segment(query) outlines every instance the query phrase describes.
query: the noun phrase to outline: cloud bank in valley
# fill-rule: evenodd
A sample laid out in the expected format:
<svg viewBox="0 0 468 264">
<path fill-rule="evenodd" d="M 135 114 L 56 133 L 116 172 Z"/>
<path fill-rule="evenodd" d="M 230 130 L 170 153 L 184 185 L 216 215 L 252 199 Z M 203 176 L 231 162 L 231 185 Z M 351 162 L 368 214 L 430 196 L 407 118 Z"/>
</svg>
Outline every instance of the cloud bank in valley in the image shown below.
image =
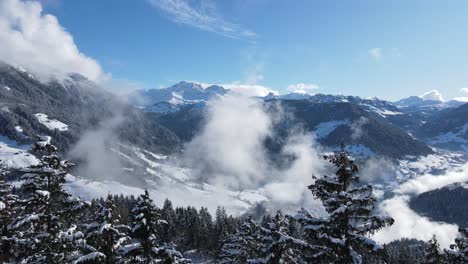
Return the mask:
<svg viewBox="0 0 468 264">
<path fill-rule="evenodd" d="M 385 243 L 402 237 L 413 238 L 428 241 L 434 233 L 437 237 L 442 247 L 446 248 L 453 243 L 458 231 L 457 225 L 436 222 L 432 221 L 426 217 L 420 216 L 409 207 L 408 202 L 411 196 L 446 186 L 453 183 L 468 181 L 468 163 L 458 169 L 449 171 L 443 175 L 433 175 L 427 174 L 408 181 L 400 185 L 395 191 L 398 195 L 390 199 L 383 201 L 379 206 L 379 210 L 393 217 L 396 221 L 394 225 L 377 233 L 375 237 L 378 241 Z"/>
<path fill-rule="evenodd" d="M 94 81 L 98 81 L 106 76 L 97 61 L 84 54 L 79 50 L 74 41 L 72 35 L 63 28 L 55 16 L 48 14 L 44 14 L 41 4 L 36 1 L 2 0 L 0 4 L 0 60 L 13 65 L 18 65 L 32 72 L 40 78 L 46 80 L 52 77 L 60 78 L 66 74 L 72 72 L 81 74 Z"/>
<path fill-rule="evenodd" d="M 457 169 L 451 170 L 443 175 L 435 175 L 427 174 L 408 181 L 404 183 L 397 188 L 396 192 L 401 194 L 416 195 L 425 192 L 443 187 L 450 184 L 460 182 L 464 182 L 468 181 L 468 163 L 463 166 Z"/>
<path fill-rule="evenodd" d="M 403 195 L 405 196 L 396 196 L 390 199 L 385 200 L 379 205 L 379 209 L 383 212 L 389 215 L 395 219 L 395 223 L 390 227 L 383 229 L 375 234 L 373 238 L 382 243 L 387 243 L 400 238 L 412 238 L 420 240 L 427 241 L 435 234 L 441 246 L 447 248 L 453 243 L 458 231 L 457 225 L 448 224 L 444 223 L 434 222 L 425 217 L 420 216 L 416 213 L 408 206 L 409 196 Z"/>
<path fill-rule="evenodd" d="M 207 109 L 206 122 L 203 128 L 195 138 L 187 144 L 184 156 L 185 162 L 195 170 L 195 174 L 212 184 L 239 190 L 250 189 L 259 189 L 275 204 L 300 204 L 309 203 L 317 207 L 321 207 L 313 198 L 306 186 L 312 183 L 312 175 L 323 170 L 324 163 L 317 152 L 317 147 L 311 134 L 303 133 L 299 130 L 288 137 L 282 150 L 282 154 L 288 157 L 294 157 L 293 161 L 287 166 L 280 168 L 272 163 L 268 156 L 268 151 L 265 147 L 265 140 L 273 135 L 273 127 L 283 116 L 280 106 L 275 106 L 274 115 L 268 112 L 261 102 L 246 96 L 232 93 L 225 97 L 212 102 Z"/>
</svg>

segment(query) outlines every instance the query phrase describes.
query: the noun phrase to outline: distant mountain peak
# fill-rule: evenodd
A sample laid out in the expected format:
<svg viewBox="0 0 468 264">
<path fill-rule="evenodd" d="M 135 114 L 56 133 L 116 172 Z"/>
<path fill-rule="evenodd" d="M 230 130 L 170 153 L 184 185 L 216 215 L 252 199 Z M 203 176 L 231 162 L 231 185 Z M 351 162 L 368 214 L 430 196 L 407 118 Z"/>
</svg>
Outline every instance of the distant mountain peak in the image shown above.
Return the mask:
<svg viewBox="0 0 468 264">
<path fill-rule="evenodd" d="M 129 102 L 138 107 L 145 109 L 145 111 L 162 113 L 175 112 L 186 106 L 196 104 L 206 104 L 207 101 L 217 97 L 222 96 L 228 92 L 228 90 L 218 85 L 212 85 L 205 88 L 200 84 L 193 82 L 183 81 L 166 88 L 157 89 L 141 90 L 136 91 L 129 95 Z"/>
</svg>

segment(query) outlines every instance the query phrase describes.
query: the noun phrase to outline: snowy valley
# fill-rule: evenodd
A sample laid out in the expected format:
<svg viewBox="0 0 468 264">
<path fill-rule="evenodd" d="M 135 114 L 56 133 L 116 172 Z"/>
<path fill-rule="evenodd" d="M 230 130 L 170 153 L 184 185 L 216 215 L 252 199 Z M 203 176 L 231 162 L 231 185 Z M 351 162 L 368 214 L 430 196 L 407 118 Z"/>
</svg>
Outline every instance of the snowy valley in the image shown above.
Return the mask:
<svg viewBox="0 0 468 264">
<path fill-rule="evenodd" d="M 374 185 L 373 192 L 378 202 L 377 211 L 402 220 L 401 212 L 406 212 L 404 223 L 399 220 L 389 229 L 378 233 L 373 237 L 384 244 L 403 237 L 428 241 L 431 235 L 424 230 L 431 227 L 444 248 L 450 245 L 458 232 L 455 222 L 432 222 L 430 214 L 420 215 L 409 206 L 411 199 L 423 193 L 454 184 L 468 182 L 466 145 L 468 141 L 466 130 L 467 123 L 464 104 L 444 105 L 422 119 L 408 106 L 414 99 L 399 108 L 400 103 L 393 103 L 375 98 L 365 99 L 353 96 L 315 94 L 317 95 L 249 97 L 218 86 L 203 87 L 197 83 L 182 82 L 169 88 L 132 93 L 127 100 L 112 95 L 83 77 L 71 74 L 67 81 L 45 83 L 24 71 L 5 65 L 1 74 L 2 85 L 11 88 L 0 91 L 0 119 L 2 123 L 0 142 L 0 164 L 8 170 L 22 170 L 41 163 L 40 157 L 29 151 L 38 136 L 52 136 L 64 156 L 78 164 L 65 175 L 64 189 L 86 201 L 96 200 L 111 194 L 137 197 L 146 190 L 157 206 L 163 207 L 167 198 L 176 206 L 192 206 L 205 209 L 212 214 L 217 214 L 220 207 L 236 217 L 250 215 L 258 219 L 281 209 L 284 213 L 295 214 L 303 206 L 316 217 L 326 215 L 322 205 L 306 188 L 313 182 L 312 176 L 332 173 L 332 169 L 321 159 L 321 155 L 333 153 L 344 143 L 345 149 L 360 165 L 360 183 Z M 70 101 L 59 114 L 53 105 L 61 104 L 57 92 Z M 23 94 L 40 93 L 44 103 L 29 99 Z M 24 183 L 20 178 L 12 177 L 9 182 L 18 188 Z M 407 229 L 407 223 L 423 226 L 419 229 Z M 76 115 L 83 107 L 88 108 L 84 114 Z M 447 122 L 446 127 L 436 120 L 442 118 Z M 202 256 L 193 252 L 195 260 Z M 80 100 L 72 99 L 78 93 Z"/>
</svg>

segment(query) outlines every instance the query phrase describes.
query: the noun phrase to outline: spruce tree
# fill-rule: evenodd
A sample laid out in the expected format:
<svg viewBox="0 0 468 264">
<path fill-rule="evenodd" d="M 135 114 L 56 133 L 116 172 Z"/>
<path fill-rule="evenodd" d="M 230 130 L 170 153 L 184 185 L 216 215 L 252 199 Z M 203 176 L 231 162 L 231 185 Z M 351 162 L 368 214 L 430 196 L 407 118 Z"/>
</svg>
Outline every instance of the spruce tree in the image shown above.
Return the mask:
<svg viewBox="0 0 468 264">
<path fill-rule="evenodd" d="M 163 228 L 160 233 L 161 233 L 161 240 L 164 242 L 169 242 L 173 241 L 176 237 L 176 228 L 177 216 L 172 205 L 172 203 L 170 200 L 166 199 L 161 210 L 161 218 L 167 222 L 166 228 Z"/>
<path fill-rule="evenodd" d="M 423 263 L 430 264 L 441 264 L 445 263 L 444 255 L 441 252 L 440 246 L 438 241 L 435 235 L 433 235 L 431 239 L 428 242 L 428 247 L 426 250 L 425 258 L 425 262 Z"/>
<path fill-rule="evenodd" d="M 176 251 L 173 244 L 163 243 L 159 237 L 159 230 L 161 230 L 161 226 L 166 226 L 167 222 L 161 219 L 161 215 L 159 210 L 154 204 L 152 200 L 149 196 L 149 192 L 145 189 L 145 193 L 139 196 L 134 207 L 131 212 L 132 226 L 131 236 L 134 240 L 132 244 L 122 247 L 121 252 L 125 255 L 132 257 L 132 261 L 136 261 L 136 263 L 145 263 L 149 264 L 156 263 L 189 263 L 189 261 L 184 259 L 180 253 Z"/>
<path fill-rule="evenodd" d="M 14 221 L 7 227 L 15 233 L 15 237 L 17 253 L 17 260 L 32 263 L 66 263 L 68 260 L 68 253 L 74 252 L 74 248 L 67 248 L 63 244 L 63 237 L 61 232 L 68 230 L 73 221 L 77 218 L 78 212 L 84 208 L 86 205 L 77 198 L 73 198 L 63 187 L 68 170 L 73 164 L 60 158 L 57 153 L 57 148 L 50 143 L 52 138 L 45 136 L 33 145 L 33 151 L 39 155 L 43 154 L 38 165 L 35 165 L 23 170 L 26 173 L 20 177 L 24 181 L 20 190 L 22 199 L 18 202 L 21 209 Z"/>
<path fill-rule="evenodd" d="M 264 247 L 261 242 L 258 236 L 259 234 L 259 225 L 257 224 L 250 218 L 246 219 L 236 232 L 227 236 L 221 243 L 222 244 L 221 251 L 219 255 L 218 262 L 221 264 L 246 263 L 250 260 L 257 258 L 261 255 L 261 252 Z"/>
<path fill-rule="evenodd" d="M 323 249 L 319 246 L 312 245 L 298 238 L 290 236 L 290 226 L 289 221 L 290 217 L 285 217 L 279 210 L 273 218 L 268 216 L 264 217 L 261 225 L 256 224 L 251 218 L 245 220 L 237 232 L 228 236 L 223 242 L 219 263 L 265 263 L 269 264 L 282 263 L 315 263 L 320 257 Z"/>
<path fill-rule="evenodd" d="M 8 262 L 13 259 L 14 249 L 13 247 L 14 243 L 11 230 L 7 227 L 11 224 L 15 217 L 15 204 L 17 200 L 17 196 L 12 193 L 12 186 L 5 181 L 5 178 L 8 173 L 8 171 L 0 165 L 0 253 L 0 263 Z"/>
<path fill-rule="evenodd" d="M 259 235 L 261 243 L 264 246 L 261 251 L 260 257 L 251 261 L 251 263 L 266 263 L 270 264 L 281 263 L 313 263 L 318 261 L 322 257 L 324 249 L 323 247 L 308 243 L 302 239 L 291 236 L 291 232 L 290 217 L 285 217 L 279 210 L 273 218 L 267 218 L 259 229 Z"/>
<path fill-rule="evenodd" d="M 109 194 L 104 204 L 98 204 L 99 209 L 94 216 L 94 221 L 85 225 L 85 234 L 86 244 L 83 248 L 83 259 L 86 260 L 93 258 L 98 258 L 99 261 L 92 259 L 92 263 L 106 263 L 111 264 L 120 263 L 123 259 L 120 253 L 122 246 L 130 240 L 128 234 L 130 230 L 129 226 L 125 225 L 120 222 L 120 216 L 115 213 L 116 207 L 114 203 L 113 197 Z"/>
<path fill-rule="evenodd" d="M 376 201 L 372 193 L 372 186 L 368 185 L 358 186 L 358 167 L 353 160 L 344 149 L 344 145 L 340 148 L 342 149 L 331 154 L 323 157 L 337 168 L 335 176 L 325 176 L 322 178 L 312 177 L 316 182 L 308 187 L 316 198 L 321 200 L 329 216 L 324 219 L 318 219 L 311 216 L 306 210 L 302 210 L 297 218 L 303 224 L 308 241 L 313 244 L 317 244 L 325 247 L 323 259 L 327 255 L 328 263 L 362 263 L 362 258 L 361 254 L 365 252 L 373 254 L 383 254 L 383 248 L 367 236 L 384 227 L 393 224 L 394 219 L 387 217 L 372 215 Z"/>
<path fill-rule="evenodd" d="M 455 240 L 455 244 L 454 244 L 450 246 L 451 250 L 446 250 L 447 254 L 450 261 L 450 263 L 468 263 L 468 228 L 460 228 L 458 237 Z"/>
</svg>

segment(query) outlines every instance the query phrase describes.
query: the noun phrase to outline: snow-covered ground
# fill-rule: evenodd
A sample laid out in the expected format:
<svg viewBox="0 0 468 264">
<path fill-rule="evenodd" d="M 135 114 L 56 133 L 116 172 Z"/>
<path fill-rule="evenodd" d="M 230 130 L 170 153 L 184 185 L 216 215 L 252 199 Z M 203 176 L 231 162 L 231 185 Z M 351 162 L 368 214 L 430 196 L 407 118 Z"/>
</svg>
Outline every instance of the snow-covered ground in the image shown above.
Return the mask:
<svg viewBox="0 0 468 264">
<path fill-rule="evenodd" d="M 465 125 L 455 132 L 450 132 L 439 135 L 428 140 L 428 142 L 432 145 L 442 145 L 440 146 L 448 145 L 457 146 L 462 150 L 466 152 L 468 152 L 468 140 L 464 138 L 464 135 L 466 135 L 468 131 L 468 124 L 465 124 Z"/>
<path fill-rule="evenodd" d="M 314 128 L 314 132 L 317 138 L 323 138 L 327 136 L 332 132 L 338 127 L 343 125 L 347 125 L 351 123 L 350 122 L 349 120 L 332 120 L 334 121 L 323 122 L 319 124 Z"/>
<path fill-rule="evenodd" d="M 26 152 L 31 147 L 27 145 L 20 145 L 15 141 L 11 140 L 4 136 L 0 136 L 0 163 L 8 168 L 20 168 L 29 166 L 37 164 L 38 160 L 32 155 Z"/>
<path fill-rule="evenodd" d="M 42 113 L 37 113 L 35 115 L 39 122 L 47 127 L 48 129 L 53 130 L 57 129 L 60 131 L 67 131 L 68 129 L 68 125 L 61 122 L 55 119 L 49 119 L 47 115 Z"/>
</svg>

